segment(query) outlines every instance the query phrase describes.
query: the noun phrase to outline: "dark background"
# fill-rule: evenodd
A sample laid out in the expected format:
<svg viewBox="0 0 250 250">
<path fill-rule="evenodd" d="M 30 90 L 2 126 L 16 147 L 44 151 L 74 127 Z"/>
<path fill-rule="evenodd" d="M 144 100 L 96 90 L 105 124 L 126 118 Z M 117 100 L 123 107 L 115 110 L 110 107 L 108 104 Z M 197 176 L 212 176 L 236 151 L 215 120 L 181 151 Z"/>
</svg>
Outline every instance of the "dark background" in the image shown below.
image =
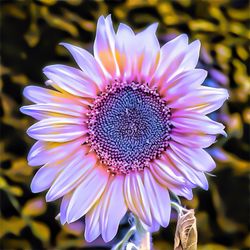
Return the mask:
<svg viewBox="0 0 250 250">
<path fill-rule="evenodd" d="M 1 198 L 1 212 L 0 225 L 1 249 L 78 249 L 86 247 L 83 235 L 84 225 L 82 221 L 61 227 L 54 218 L 59 210 L 57 202 L 45 204 L 44 194 L 32 194 L 29 186 L 36 169 L 28 166 L 26 160 L 27 153 L 34 141 L 27 136 L 25 130 L 35 121 L 19 113 L 19 108 L 26 102 L 22 95 L 23 88 L 30 84 L 44 86 L 44 77 L 41 69 L 47 65 L 55 63 L 74 65 L 73 61 L 67 53 L 58 43 L 64 41 L 83 47 L 91 51 L 95 33 L 96 22 L 99 16 L 111 13 L 115 28 L 121 21 L 128 24 L 137 32 L 153 22 L 159 22 L 158 36 L 162 44 L 181 33 L 187 33 L 191 41 L 201 39 L 202 47 L 199 67 L 209 70 L 209 76 L 205 84 L 212 86 L 228 88 L 231 98 L 218 112 L 211 114 L 213 118 L 225 124 L 228 138 L 219 137 L 217 143 L 209 150 L 218 165 L 213 173 L 216 177 L 209 177 L 210 191 L 194 190 L 195 195 L 192 201 L 182 201 L 189 208 L 195 208 L 199 238 L 199 250 L 250 249 L 249 220 L 249 142 L 250 109 L 247 103 L 250 89 L 249 74 L 247 67 L 249 63 L 249 1 L 201 0 L 158 1 L 154 0 L 108 1 L 84 1 L 78 0 L 58 1 L 54 0 L 26 1 L 1 1 L 1 88 L 2 92 L 1 119 L 1 174 L 0 178 Z M 176 222 L 174 218 L 169 227 L 161 230 L 153 235 L 155 250 L 172 249 Z M 109 246 L 97 248 L 97 244 L 105 246 L 99 238 L 94 244 L 94 249 L 109 249 Z M 121 226 L 121 233 L 125 227 Z"/>
</svg>

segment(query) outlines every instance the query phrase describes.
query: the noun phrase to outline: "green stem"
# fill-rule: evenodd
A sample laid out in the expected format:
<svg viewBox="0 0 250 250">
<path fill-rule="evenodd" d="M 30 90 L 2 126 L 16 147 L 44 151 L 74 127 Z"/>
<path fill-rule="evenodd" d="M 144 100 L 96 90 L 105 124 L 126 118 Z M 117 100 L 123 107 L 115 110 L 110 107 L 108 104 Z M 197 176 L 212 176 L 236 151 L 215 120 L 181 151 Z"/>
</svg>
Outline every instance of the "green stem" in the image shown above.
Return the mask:
<svg viewBox="0 0 250 250">
<path fill-rule="evenodd" d="M 131 214 L 129 219 L 130 223 L 132 226 L 125 235 L 122 240 L 113 247 L 112 250 L 123 250 L 127 249 L 144 250 L 151 250 L 152 242 L 151 234 L 144 229 L 138 217 L 132 214 Z M 133 234 L 135 237 L 135 241 L 133 242 L 129 242 L 130 239 Z"/>
<path fill-rule="evenodd" d="M 183 207 L 179 204 L 173 201 L 171 201 L 171 206 L 177 211 L 178 215 L 181 215 L 188 211 L 188 210 Z"/>
<path fill-rule="evenodd" d="M 136 227 L 134 226 L 132 227 L 131 227 L 125 235 L 124 238 L 113 247 L 112 250 L 124 250 L 128 242 L 131 237 L 136 231 Z"/>
</svg>

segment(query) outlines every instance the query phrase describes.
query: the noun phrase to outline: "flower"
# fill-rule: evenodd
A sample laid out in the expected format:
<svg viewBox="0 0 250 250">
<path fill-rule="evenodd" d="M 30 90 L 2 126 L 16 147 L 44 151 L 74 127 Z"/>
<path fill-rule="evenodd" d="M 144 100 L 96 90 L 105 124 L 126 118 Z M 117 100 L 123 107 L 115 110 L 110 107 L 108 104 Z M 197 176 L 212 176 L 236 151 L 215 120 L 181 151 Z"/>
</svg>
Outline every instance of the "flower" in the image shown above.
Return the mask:
<svg viewBox="0 0 250 250">
<path fill-rule="evenodd" d="M 85 50 L 66 43 L 60 44 L 70 51 L 80 69 L 62 65 L 52 65 L 44 68 L 44 73 L 49 79 L 46 83 L 50 88 L 29 86 L 24 89 L 24 96 L 35 104 L 21 107 L 21 111 L 40 121 L 30 127 L 27 132 L 30 137 L 38 140 L 31 149 L 28 156 L 28 163 L 32 166 L 42 166 L 32 180 L 31 188 L 34 193 L 49 189 L 46 196 L 48 202 L 61 198 L 60 219 L 62 224 L 74 222 L 85 215 L 85 237 L 87 241 L 93 241 L 101 234 L 106 243 L 116 235 L 120 221 L 127 211 L 133 212 L 141 221 L 146 230 L 155 231 L 161 226 L 166 227 L 169 223 L 171 207 L 169 191 L 192 200 L 192 188 L 198 186 L 208 190 L 208 184 L 205 173 L 215 169 L 215 162 L 204 149 L 215 142 L 217 134 L 225 134 L 223 125 L 212 120 L 205 115 L 219 108 L 228 97 L 226 89 L 206 87 L 201 85 L 208 73 L 202 69 L 195 69 L 198 60 L 200 45 L 198 39 L 189 45 L 187 35 L 180 35 L 160 48 L 156 35 L 157 24 L 153 24 L 141 32 L 135 35 L 131 28 L 124 24 L 119 25 L 117 33 L 114 32 L 110 15 L 106 19 L 102 16 L 98 19 L 96 37 L 94 43 L 94 56 Z"/>
</svg>

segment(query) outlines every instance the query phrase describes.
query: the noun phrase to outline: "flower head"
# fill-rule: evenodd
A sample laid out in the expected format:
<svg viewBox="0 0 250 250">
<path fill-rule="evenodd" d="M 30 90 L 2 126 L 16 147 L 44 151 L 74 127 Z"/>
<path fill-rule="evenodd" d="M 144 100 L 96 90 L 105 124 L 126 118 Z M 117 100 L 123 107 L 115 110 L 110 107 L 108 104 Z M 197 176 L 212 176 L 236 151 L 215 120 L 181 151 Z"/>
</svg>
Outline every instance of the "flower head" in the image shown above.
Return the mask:
<svg viewBox="0 0 250 250">
<path fill-rule="evenodd" d="M 75 46 L 62 43 L 71 53 L 80 68 L 75 68 L 63 65 L 52 65 L 44 68 L 44 74 L 50 79 L 45 83 L 52 88 L 30 86 L 25 88 L 24 96 L 36 104 L 22 107 L 20 111 L 33 117 L 39 121 L 28 129 L 27 133 L 31 137 L 38 140 L 31 149 L 28 158 L 29 165 L 34 166 L 43 165 L 36 174 L 31 184 L 32 192 L 39 192 L 49 189 L 46 198 L 47 202 L 61 198 L 60 219 L 62 224 L 74 222 L 85 215 L 85 237 L 89 242 L 101 235 L 105 241 L 110 241 L 116 234 L 120 220 L 128 210 L 136 214 L 146 229 L 153 231 L 161 226 L 166 227 L 169 222 L 171 208 L 169 191 L 188 199 L 192 199 L 192 188 L 199 186 L 207 190 L 208 184 L 205 173 L 214 169 L 215 163 L 208 153 L 203 149 L 215 142 L 217 134 L 225 134 L 223 125 L 212 120 L 206 115 L 220 107 L 228 96 L 227 90 L 201 86 L 208 73 L 202 69 L 195 69 L 198 60 L 200 45 L 198 40 L 188 44 L 187 35 L 181 35 L 161 47 L 155 35 L 157 26 L 155 23 L 136 35 L 126 24 L 120 24 L 116 33 L 113 28 L 111 18 L 101 16 L 98 21 L 93 56 L 85 50 Z"/>
</svg>

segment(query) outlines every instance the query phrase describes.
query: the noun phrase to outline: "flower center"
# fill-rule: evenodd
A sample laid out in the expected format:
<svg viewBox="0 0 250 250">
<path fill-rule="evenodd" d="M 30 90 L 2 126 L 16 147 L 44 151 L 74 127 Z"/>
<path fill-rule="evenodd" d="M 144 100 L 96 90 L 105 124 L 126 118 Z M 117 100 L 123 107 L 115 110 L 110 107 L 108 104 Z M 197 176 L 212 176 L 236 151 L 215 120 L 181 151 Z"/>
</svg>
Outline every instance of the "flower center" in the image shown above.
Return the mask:
<svg viewBox="0 0 250 250">
<path fill-rule="evenodd" d="M 107 170 L 112 174 L 126 174 L 132 171 L 142 170 L 149 165 L 150 161 L 160 156 L 167 146 L 170 138 L 169 133 L 171 129 L 170 117 L 171 115 L 170 110 L 166 105 L 165 101 L 161 99 L 156 90 L 151 90 L 145 85 L 134 83 L 123 83 L 117 82 L 111 86 L 108 86 L 106 90 L 96 99 L 91 109 L 88 122 L 89 134 L 88 142 L 90 143 L 91 147 L 97 154 L 103 164 L 107 166 Z"/>
</svg>

